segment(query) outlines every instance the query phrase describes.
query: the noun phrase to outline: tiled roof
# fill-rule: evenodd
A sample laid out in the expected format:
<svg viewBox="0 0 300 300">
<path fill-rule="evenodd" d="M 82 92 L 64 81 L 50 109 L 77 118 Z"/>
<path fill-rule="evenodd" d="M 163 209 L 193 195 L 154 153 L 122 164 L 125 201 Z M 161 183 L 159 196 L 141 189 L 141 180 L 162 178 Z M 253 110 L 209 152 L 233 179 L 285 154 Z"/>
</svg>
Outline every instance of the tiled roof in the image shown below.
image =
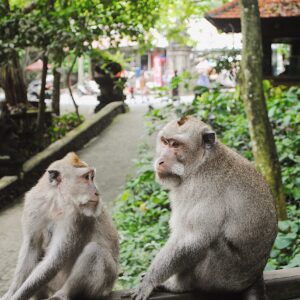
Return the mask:
<svg viewBox="0 0 300 300">
<path fill-rule="evenodd" d="M 285 17 L 291 17 L 300 16 L 300 0 L 258 0 L 259 4 L 260 16 L 262 18 Z M 239 0 L 234 0 L 220 7 L 210 11 L 206 15 L 206 17 L 214 19 L 240 19 L 240 9 Z"/>
</svg>

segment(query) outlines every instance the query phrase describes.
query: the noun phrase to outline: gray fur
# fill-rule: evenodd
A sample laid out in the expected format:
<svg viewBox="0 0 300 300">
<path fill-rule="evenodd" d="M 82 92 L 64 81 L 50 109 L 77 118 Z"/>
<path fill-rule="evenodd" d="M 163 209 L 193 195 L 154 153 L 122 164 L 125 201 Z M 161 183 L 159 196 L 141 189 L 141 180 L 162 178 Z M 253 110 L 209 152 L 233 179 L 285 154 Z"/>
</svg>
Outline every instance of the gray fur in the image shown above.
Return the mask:
<svg viewBox="0 0 300 300">
<path fill-rule="evenodd" d="M 52 296 L 56 299 L 67 300 L 79 293 L 83 293 L 90 297 L 96 297 L 105 296 L 110 293 L 118 274 L 118 253 L 119 249 L 117 232 L 110 217 L 102 205 L 96 188 L 91 179 L 89 188 L 85 190 L 84 185 L 76 184 L 71 179 L 78 173 L 91 169 L 81 161 L 82 167 L 75 167 L 70 164 L 75 154 L 71 153 L 61 160 L 54 162 L 48 170 L 58 170 L 62 178 L 61 182 L 54 183 L 47 171 L 36 185 L 26 195 L 22 221 L 23 235 L 23 240 L 15 273 L 12 283 L 8 291 L 0 300 L 26 300 L 33 296 L 37 299 L 47 298 Z M 94 201 L 90 207 L 87 201 L 90 191 L 99 201 L 96 206 Z M 87 199 L 83 201 L 81 195 L 85 194 Z"/>
<path fill-rule="evenodd" d="M 207 146 L 203 137 L 203 133 L 212 131 L 206 124 L 192 117 L 188 117 L 181 121 L 172 121 L 158 134 L 157 147 L 157 157 L 155 164 L 157 180 L 170 189 L 170 198 L 172 211 L 169 224 L 171 233 L 169 238 L 165 245 L 156 256 L 133 298 L 139 300 L 147 299 L 155 287 L 162 285 L 169 291 L 180 292 L 198 289 L 210 292 L 244 292 L 244 299 L 265 299 L 262 276 L 270 251 L 277 233 L 277 220 L 274 200 L 268 187 L 262 176 L 258 173 L 250 162 L 217 140 Z M 181 141 L 183 146 L 178 148 L 169 147 L 174 139 Z"/>
</svg>

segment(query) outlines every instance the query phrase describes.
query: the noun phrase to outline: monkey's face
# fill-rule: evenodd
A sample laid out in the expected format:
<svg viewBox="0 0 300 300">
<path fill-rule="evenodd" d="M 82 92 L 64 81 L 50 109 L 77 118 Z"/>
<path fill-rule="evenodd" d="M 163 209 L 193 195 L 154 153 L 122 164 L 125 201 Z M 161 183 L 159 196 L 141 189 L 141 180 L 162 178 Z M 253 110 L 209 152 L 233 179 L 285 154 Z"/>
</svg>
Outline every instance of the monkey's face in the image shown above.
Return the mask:
<svg viewBox="0 0 300 300">
<path fill-rule="evenodd" d="M 84 214 L 88 216 L 98 215 L 101 207 L 100 199 L 100 195 L 94 181 L 95 175 L 95 169 L 91 168 L 84 168 L 76 169 L 75 167 L 75 171 L 76 177 L 75 175 L 74 182 L 75 186 L 70 192 L 71 196 L 72 194 L 72 199 L 76 207 Z"/>
<path fill-rule="evenodd" d="M 101 210 L 101 199 L 97 188 L 94 182 L 95 173 L 95 169 L 89 167 L 84 163 L 80 161 L 80 162 L 70 164 L 64 159 L 51 165 L 48 170 L 49 177 L 49 181 L 53 188 L 57 190 L 58 199 L 60 207 L 65 207 L 73 206 L 81 213 L 88 216 L 98 216 Z"/>
<path fill-rule="evenodd" d="M 197 170 L 204 160 L 205 154 L 209 148 L 215 141 L 215 133 L 210 131 L 206 124 L 192 117 L 185 117 L 179 120 L 171 122 L 164 127 L 158 135 L 156 151 L 156 158 L 154 163 L 154 167 L 156 174 L 156 178 L 159 182 L 168 187 L 177 186 L 188 177 Z"/>
</svg>

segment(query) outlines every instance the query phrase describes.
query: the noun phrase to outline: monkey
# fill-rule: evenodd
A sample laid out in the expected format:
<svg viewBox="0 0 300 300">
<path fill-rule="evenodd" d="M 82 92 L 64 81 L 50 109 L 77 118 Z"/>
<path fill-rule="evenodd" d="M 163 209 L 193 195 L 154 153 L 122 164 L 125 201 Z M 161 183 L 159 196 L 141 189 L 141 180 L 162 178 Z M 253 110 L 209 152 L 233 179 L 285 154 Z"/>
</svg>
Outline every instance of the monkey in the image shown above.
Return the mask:
<svg viewBox="0 0 300 300">
<path fill-rule="evenodd" d="M 239 295 L 238 299 L 253 300 L 267 300 L 263 278 L 263 271 L 277 233 L 277 217 L 274 199 L 269 188 L 262 175 L 255 169 L 254 165 L 239 154 L 223 144 L 217 139 L 216 134 L 207 124 L 192 116 L 186 116 L 178 120 L 174 120 L 168 123 L 158 134 L 154 166 L 156 179 L 159 183 L 168 188 L 171 208 L 171 216 L 169 221 L 170 235 L 165 245 L 155 257 L 137 289 L 130 296 L 136 300 L 146 300 L 157 287 L 172 292 L 187 292 L 196 290 L 219 295 Z"/>
<path fill-rule="evenodd" d="M 52 163 L 38 182 L 25 196 L 25 201 L 22 219 L 23 240 L 13 280 L 8 291 L 0 300 L 25 300 L 31 297 L 38 299 L 64 300 L 75 299 L 79 297 L 87 297 L 92 299 L 110 294 L 118 273 L 118 258 L 119 248 L 118 235 L 111 218 L 104 207 L 98 190 L 94 182 L 95 169 L 90 167 L 75 154 L 71 152 L 63 158 Z"/>
</svg>

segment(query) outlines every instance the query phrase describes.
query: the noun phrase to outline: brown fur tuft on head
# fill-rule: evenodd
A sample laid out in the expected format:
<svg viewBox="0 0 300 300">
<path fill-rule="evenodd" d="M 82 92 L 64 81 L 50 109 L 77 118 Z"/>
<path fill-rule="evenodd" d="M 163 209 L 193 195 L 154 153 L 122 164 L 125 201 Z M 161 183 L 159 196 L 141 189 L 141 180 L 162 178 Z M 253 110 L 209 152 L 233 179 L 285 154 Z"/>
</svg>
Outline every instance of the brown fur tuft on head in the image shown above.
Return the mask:
<svg viewBox="0 0 300 300">
<path fill-rule="evenodd" d="M 177 123 L 180 127 L 181 126 L 189 119 L 189 116 L 184 116 L 179 120 L 178 119 Z"/>
<path fill-rule="evenodd" d="M 76 153 L 72 152 L 71 152 L 67 154 L 65 158 L 69 161 L 71 165 L 77 168 L 88 167 L 88 165 L 80 159 L 78 155 Z"/>
</svg>

